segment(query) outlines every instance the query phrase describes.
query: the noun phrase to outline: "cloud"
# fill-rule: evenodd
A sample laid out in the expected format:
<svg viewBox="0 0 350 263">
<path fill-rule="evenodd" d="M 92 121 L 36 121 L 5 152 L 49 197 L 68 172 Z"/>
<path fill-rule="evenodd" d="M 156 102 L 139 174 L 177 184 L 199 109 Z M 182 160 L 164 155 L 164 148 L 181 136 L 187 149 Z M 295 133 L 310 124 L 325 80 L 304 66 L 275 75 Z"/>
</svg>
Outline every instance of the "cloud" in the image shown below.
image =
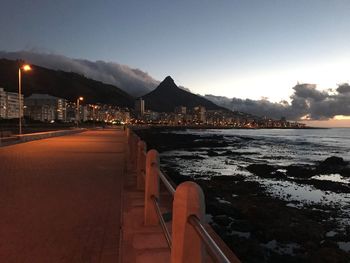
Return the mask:
<svg viewBox="0 0 350 263">
<path fill-rule="evenodd" d="M 278 103 L 268 101 L 267 99 L 255 100 L 234 98 L 230 99 L 229 98 L 210 95 L 206 95 L 205 97 L 217 104 L 232 110 L 235 110 L 245 112 L 259 116 L 265 116 L 277 119 L 284 117 L 290 120 L 299 120 L 302 118 L 307 118 L 313 120 L 325 120 L 330 119 L 337 115 L 350 115 L 350 85 L 346 83 L 341 85 L 340 84 L 336 90 L 318 91 L 315 84 L 298 84 L 293 88 L 294 92 L 290 98 L 292 102 L 282 101 Z"/>
<path fill-rule="evenodd" d="M 344 84 L 339 85 L 337 89 L 337 92 L 342 94 L 345 93 L 350 93 L 350 85 L 348 83 L 344 83 Z"/>
<path fill-rule="evenodd" d="M 134 69 L 127 66 L 112 62 L 98 61 L 92 61 L 80 59 L 75 59 L 60 55 L 48 53 L 41 53 L 37 51 L 26 51 L 10 52 L 0 51 L 0 58 L 5 58 L 14 60 L 17 59 L 22 59 L 33 64 L 52 69 L 78 73 L 90 78 L 109 84 L 115 85 L 131 95 L 136 96 L 140 96 L 149 92 L 158 86 L 159 82 L 151 77 L 149 74 L 139 69 Z"/>
</svg>

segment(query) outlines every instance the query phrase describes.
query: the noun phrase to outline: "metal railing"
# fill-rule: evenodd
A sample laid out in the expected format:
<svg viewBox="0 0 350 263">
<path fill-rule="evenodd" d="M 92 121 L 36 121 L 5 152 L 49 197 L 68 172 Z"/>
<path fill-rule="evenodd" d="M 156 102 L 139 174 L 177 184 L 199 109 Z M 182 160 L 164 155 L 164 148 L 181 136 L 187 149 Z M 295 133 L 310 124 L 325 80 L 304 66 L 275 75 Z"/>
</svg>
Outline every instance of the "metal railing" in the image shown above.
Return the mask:
<svg viewBox="0 0 350 263">
<path fill-rule="evenodd" d="M 201 223 L 199 219 L 194 215 L 192 215 L 188 217 L 188 221 L 194 228 L 205 244 L 205 245 L 212 257 L 216 259 L 217 261 L 218 262 L 223 263 L 227 263 L 231 262 L 226 256 L 213 239 L 209 234 Z"/>
<path fill-rule="evenodd" d="M 160 169 L 159 164 L 159 153 L 155 150 L 146 151 L 146 144 L 134 133 L 129 129 L 127 129 L 128 145 L 128 157 L 130 161 L 130 165 L 136 168 L 137 183 L 138 189 L 145 189 L 145 216 L 144 221 L 146 225 L 161 225 L 165 239 L 171 251 L 171 263 L 200 262 L 204 262 L 206 251 L 215 262 L 224 263 L 239 263 L 238 258 L 234 256 L 230 261 L 218 244 L 208 232 L 204 226 L 205 205 L 203 192 L 199 186 L 192 182 L 184 182 L 175 188 Z M 173 200 L 172 236 L 170 233 L 161 211 L 159 200 L 159 185 L 161 181 L 167 191 L 172 195 Z"/>
<path fill-rule="evenodd" d="M 175 188 L 173 186 L 168 180 L 160 169 L 159 170 L 159 177 L 170 194 L 174 195 L 175 193 Z"/>
<path fill-rule="evenodd" d="M 167 227 L 159 206 L 158 199 L 154 196 L 151 197 L 154 203 L 155 208 L 157 213 L 158 219 L 159 217 L 161 228 L 162 226 L 163 233 L 170 249 L 172 246 L 172 242 L 170 233 Z"/>
</svg>

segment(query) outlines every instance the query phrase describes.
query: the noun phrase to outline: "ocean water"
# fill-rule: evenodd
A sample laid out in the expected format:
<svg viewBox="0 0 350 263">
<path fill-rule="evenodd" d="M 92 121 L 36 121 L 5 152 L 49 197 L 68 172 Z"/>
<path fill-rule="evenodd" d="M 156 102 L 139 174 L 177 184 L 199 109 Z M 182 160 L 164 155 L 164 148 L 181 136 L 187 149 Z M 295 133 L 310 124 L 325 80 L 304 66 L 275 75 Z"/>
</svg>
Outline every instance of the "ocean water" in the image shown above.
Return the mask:
<svg viewBox="0 0 350 263">
<path fill-rule="evenodd" d="M 194 134 L 206 137 L 212 135 L 223 135 L 228 142 L 237 142 L 237 147 L 233 146 L 230 149 L 251 154 L 256 152 L 255 160 L 265 160 L 272 163 L 286 165 L 296 163 L 302 163 L 307 164 L 316 161 L 321 161 L 330 156 L 338 156 L 342 157 L 346 160 L 350 160 L 350 128 L 336 128 L 332 129 L 244 129 L 203 130 L 193 130 L 189 129 L 185 131 L 178 131 L 174 133 Z"/>
<path fill-rule="evenodd" d="M 303 184 L 281 178 L 261 178 L 249 172 L 246 167 L 252 164 L 268 164 L 279 167 L 278 171 L 286 174 L 286 167 L 290 165 L 314 165 L 332 156 L 342 157 L 346 161 L 350 161 L 350 129 L 344 128 L 336 128 L 334 129 L 246 129 L 198 130 L 170 131 L 174 133 L 193 134 L 200 136 L 198 140 L 207 140 L 221 134 L 224 141 L 228 143 L 227 147 L 186 149 L 169 151 L 162 153 L 161 158 L 174 167 L 184 175 L 209 180 L 214 176 L 243 176 L 248 180 L 258 182 L 265 187 L 267 194 L 285 201 L 290 201 L 289 206 L 294 207 L 301 207 L 312 204 L 326 205 L 339 208 L 342 212 L 337 220 L 340 230 L 350 225 L 350 194 L 346 193 L 320 190 L 309 184 Z M 312 179 L 339 183 L 349 186 L 350 178 L 336 173 L 316 174 Z M 207 156 L 210 150 L 215 151 L 219 156 Z M 198 156 L 198 159 L 185 158 L 183 157 Z M 226 155 L 227 150 L 234 154 Z"/>
</svg>

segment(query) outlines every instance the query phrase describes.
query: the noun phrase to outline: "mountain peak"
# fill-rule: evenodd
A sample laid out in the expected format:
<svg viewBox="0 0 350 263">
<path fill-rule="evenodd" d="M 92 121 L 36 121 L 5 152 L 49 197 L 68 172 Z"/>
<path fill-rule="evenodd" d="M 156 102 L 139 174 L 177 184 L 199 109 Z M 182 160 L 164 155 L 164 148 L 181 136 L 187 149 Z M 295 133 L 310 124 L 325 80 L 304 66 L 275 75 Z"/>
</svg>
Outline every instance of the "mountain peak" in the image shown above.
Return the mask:
<svg viewBox="0 0 350 263">
<path fill-rule="evenodd" d="M 168 76 L 160 83 L 159 87 L 173 88 L 176 87 L 177 89 L 177 86 L 171 76 Z"/>
<path fill-rule="evenodd" d="M 219 110 L 223 109 L 212 102 L 200 96 L 198 96 L 190 92 L 184 90 L 178 87 L 170 76 L 167 76 L 159 85 L 156 89 L 142 97 L 145 101 L 145 107 L 148 109 L 160 112 L 173 112 L 175 107 L 180 105 L 188 107 L 190 109 L 200 105 L 205 107 L 209 110 L 215 109 Z"/>
</svg>

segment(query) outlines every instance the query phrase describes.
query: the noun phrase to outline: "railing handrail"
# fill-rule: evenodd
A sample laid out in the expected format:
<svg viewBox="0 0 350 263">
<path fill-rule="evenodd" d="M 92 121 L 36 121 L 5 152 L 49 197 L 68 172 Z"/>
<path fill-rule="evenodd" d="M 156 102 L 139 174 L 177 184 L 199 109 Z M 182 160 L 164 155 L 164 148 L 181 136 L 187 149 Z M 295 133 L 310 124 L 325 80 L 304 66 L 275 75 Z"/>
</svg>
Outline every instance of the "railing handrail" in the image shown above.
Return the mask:
<svg viewBox="0 0 350 263">
<path fill-rule="evenodd" d="M 175 189 L 173 186 L 166 177 L 159 167 L 158 166 L 158 170 L 159 176 L 164 185 L 171 195 L 174 196 L 176 190 Z"/>
<path fill-rule="evenodd" d="M 171 250 L 172 244 L 171 236 L 170 234 L 167 227 L 163 217 L 159 206 L 158 199 L 154 196 L 150 197 L 152 198 L 157 214 L 160 221 L 161 226 L 163 231 L 163 233 L 165 237 L 169 247 Z"/>
<path fill-rule="evenodd" d="M 209 234 L 196 215 L 192 215 L 188 217 L 188 222 L 192 225 L 210 253 L 219 263 L 231 263 L 231 261 L 227 258 L 223 252 L 218 246 L 211 236 Z"/>
<path fill-rule="evenodd" d="M 223 263 L 232 263 L 205 228 L 198 217 L 195 215 L 188 215 L 187 222 L 194 228 L 195 232 L 204 244 L 207 250 L 216 262 Z M 167 227 L 165 222 L 160 208 L 158 199 L 159 197 L 159 188 L 156 195 L 149 195 L 153 205 L 164 235 L 170 249 L 172 248 L 172 237 Z M 152 168 L 157 174 L 159 182 L 161 181 L 169 193 L 174 196 L 176 192 L 176 188 L 169 180 L 164 172 L 160 169 L 159 162 L 159 156 L 158 161 L 149 163 Z M 141 154 L 142 158 L 146 159 L 147 155 L 144 151 L 140 152 L 141 149 L 138 147 L 135 149 L 138 153 L 130 153 L 135 155 Z M 145 167 L 139 167 L 140 171 L 136 171 L 144 176 L 146 169 Z M 139 138 L 135 133 L 131 135 L 129 130 L 128 132 L 130 135 L 135 137 L 138 142 Z M 159 155 L 155 150 L 157 156 Z"/>
</svg>

